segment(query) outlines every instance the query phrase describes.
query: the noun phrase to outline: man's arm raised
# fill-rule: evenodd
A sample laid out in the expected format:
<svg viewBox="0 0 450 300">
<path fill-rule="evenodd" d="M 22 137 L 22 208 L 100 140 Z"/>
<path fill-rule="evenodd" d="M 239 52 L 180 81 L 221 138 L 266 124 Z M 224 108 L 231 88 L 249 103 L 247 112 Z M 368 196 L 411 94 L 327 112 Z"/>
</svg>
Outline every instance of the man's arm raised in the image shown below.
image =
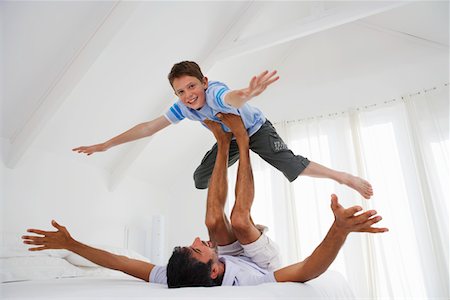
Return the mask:
<svg viewBox="0 0 450 300">
<path fill-rule="evenodd" d="M 90 155 L 96 152 L 102 152 L 107 150 L 112 147 L 146 137 L 148 137 L 163 129 L 171 124 L 163 115 L 153 120 L 139 124 L 126 131 L 119 135 L 103 143 L 93 145 L 89 146 L 80 146 L 71 150 L 80 153 L 84 153 Z"/>
<path fill-rule="evenodd" d="M 278 282 L 305 282 L 317 277 L 326 271 L 336 257 L 339 251 L 344 243 L 346 238 L 350 232 L 358 232 L 381 233 L 389 230 L 386 228 L 377 228 L 372 226 L 382 220 L 381 216 L 375 216 L 377 211 L 371 210 L 355 215 L 363 209 L 359 206 L 354 206 L 347 209 L 341 206 L 338 202 L 337 196 L 333 194 L 331 197 L 331 208 L 335 216 L 335 220 L 332 225 L 326 236 L 319 246 L 315 249 L 311 255 L 303 261 L 278 270 L 274 273 L 275 277 Z"/>
<path fill-rule="evenodd" d="M 59 225 L 56 221 L 52 220 L 52 224 L 58 231 L 46 231 L 35 229 L 28 229 L 27 232 L 33 233 L 39 235 L 27 235 L 21 236 L 25 244 L 34 245 L 34 247 L 28 249 L 31 251 L 39 251 L 49 249 L 65 249 L 75 253 L 98 265 L 111 269 L 121 271 L 130 275 L 148 282 L 150 273 L 154 266 L 153 264 L 119 255 L 113 254 L 103 250 L 97 249 L 81 243 L 72 238 L 67 229 L 63 226 Z"/>
</svg>

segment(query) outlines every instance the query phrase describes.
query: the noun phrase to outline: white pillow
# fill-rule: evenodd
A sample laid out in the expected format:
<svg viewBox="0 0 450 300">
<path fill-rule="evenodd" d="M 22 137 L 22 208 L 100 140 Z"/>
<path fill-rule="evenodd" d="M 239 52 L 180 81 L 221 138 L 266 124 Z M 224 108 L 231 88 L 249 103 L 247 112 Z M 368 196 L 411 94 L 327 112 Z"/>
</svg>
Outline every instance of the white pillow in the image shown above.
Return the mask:
<svg viewBox="0 0 450 300">
<path fill-rule="evenodd" d="M 27 245 L 11 245 L 7 246 L 0 246 L 0 258 L 24 257 L 48 256 L 64 258 L 72 252 L 66 250 L 60 249 L 56 249 L 41 251 L 30 251 L 27 249 L 31 246 Z"/>
<path fill-rule="evenodd" d="M 148 258 L 145 257 L 132 250 L 122 248 L 106 246 L 95 246 L 95 248 L 101 249 L 114 254 L 121 255 L 134 259 L 149 262 Z M 75 253 L 70 253 L 69 255 L 65 257 L 66 260 L 72 264 L 76 266 L 87 267 L 99 267 L 99 266 Z"/>
<path fill-rule="evenodd" d="M 83 271 L 69 263 L 64 259 L 56 257 L 44 256 L 30 256 L 28 257 L 20 257 L 0 258 L 0 268 L 1 282 L 21 281 L 28 280 L 37 280 L 70 277 L 83 276 Z"/>
</svg>

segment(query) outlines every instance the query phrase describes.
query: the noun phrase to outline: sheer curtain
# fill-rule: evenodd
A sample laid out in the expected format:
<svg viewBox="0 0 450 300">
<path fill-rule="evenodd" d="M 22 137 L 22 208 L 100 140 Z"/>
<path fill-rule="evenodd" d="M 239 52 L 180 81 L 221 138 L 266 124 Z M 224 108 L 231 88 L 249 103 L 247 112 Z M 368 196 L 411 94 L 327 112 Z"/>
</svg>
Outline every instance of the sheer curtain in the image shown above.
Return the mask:
<svg viewBox="0 0 450 300">
<path fill-rule="evenodd" d="M 269 234 L 280 246 L 285 264 L 305 259 L 322 240 L 334 219 L 330 207 L 330 194 L 336 193 L 343 206 L 360 205 L 367 209 L 376 209 L 384 219 L 378 224 L 391 230 L 387 233 L 377 235 L 351 234 L 336 260 L 331 267 L 346 276 L 357 297 L 372 298 L 449 298 L 448 252 L 449 248 L 449 196 L 448 191 L 450 162 L 448 83 L 442 86 L 382 103 L 345 112 L 296 121 L 274 124 L 278 132 L 293 151 L 328 167 L 358 175 L 369 180 L 374 188 L 374 196 L 369 200 L 365 200 L 357 193 L 330 180 L 302 177 L 290 184 L 277 170 L 252 154 L 256 191 L 252 214 L 255 221 L 270 226 Z M 230 194 L 234 194 L 235 166 L 230 171 Z"/>
</svg>

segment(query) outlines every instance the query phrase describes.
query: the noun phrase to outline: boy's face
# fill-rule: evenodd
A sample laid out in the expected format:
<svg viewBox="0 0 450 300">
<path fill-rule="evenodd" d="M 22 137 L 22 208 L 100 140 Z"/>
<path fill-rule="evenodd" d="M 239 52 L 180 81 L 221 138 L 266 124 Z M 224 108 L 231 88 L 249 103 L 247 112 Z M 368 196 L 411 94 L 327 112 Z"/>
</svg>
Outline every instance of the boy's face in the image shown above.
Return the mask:
<svg viewBox="0 0 450 300">
<path fill-rule="evenodd" d="M 206 101 L 205 96 L 205 91 L 208 86 L 208 82 L 206 77 L 201 81 L 195 77 L 186 75 L 181 77 L 174 79 L 172 85 L 175 93 L 184 104 L 189 108 L 197 110 L 203 107 Z"/>
</svg>

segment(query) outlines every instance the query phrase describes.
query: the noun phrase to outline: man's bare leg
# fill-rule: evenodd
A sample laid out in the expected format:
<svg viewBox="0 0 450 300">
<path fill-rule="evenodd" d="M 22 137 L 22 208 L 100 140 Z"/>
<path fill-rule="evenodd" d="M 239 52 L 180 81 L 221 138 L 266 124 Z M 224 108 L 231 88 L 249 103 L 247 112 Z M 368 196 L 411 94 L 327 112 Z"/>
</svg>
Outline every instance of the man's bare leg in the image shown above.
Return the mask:
<svg viewBox="0 0 450 300">
<path fill-rule="evenodd" d="M 367 181 L 359 177 L 351 175 L 351 174 L 330 169 L 317 163 L 311 161 L 304 171 L 299 175 L 321 178 L 327 178 L 332 179 L 336 181 L 341 184 L 344 184 L 355 190 L 361 194 L 364 198 L 369 199 L 373 194 L 373 190 L 371 184 Z"/>
<path fill-rule="evenodd" d="M 213 133 L 217 141 L 218 151 L 212 175 L 210 179 L 209 187 L 207 197 L 207 203 L 206 218 L 205 222 L 208 229 L 210 240 L 215 242 L 220 246 L 230 244 L 237 240 L 233 232 L 231 225 L 225 214 L 224 209 L 226 201 L 228 188 L 227 177 L 229 147 L 232 135 L 223 131 L 219 123 L 211 121 L 205 121 L 205 123 Z"/>
<path fill-rule="evenodd" d="M 236 115 L 228 114 L 218 114 L 218 116 L 226 126 L 231 129 L 236 139 L 238 146 L 240 155 L 235 193 L 236 197 L 231 216 L 231 221 L 234 233 L 240 243 L 244 245 L 254 242 L 260 237 L 261 233 L 255 226 L 251 218 L 250 212 L 254 197 L 254 184 L 252 170 L 250 162 L 249 149 L 249 137 L 240 117 Z"/>
</svg>

